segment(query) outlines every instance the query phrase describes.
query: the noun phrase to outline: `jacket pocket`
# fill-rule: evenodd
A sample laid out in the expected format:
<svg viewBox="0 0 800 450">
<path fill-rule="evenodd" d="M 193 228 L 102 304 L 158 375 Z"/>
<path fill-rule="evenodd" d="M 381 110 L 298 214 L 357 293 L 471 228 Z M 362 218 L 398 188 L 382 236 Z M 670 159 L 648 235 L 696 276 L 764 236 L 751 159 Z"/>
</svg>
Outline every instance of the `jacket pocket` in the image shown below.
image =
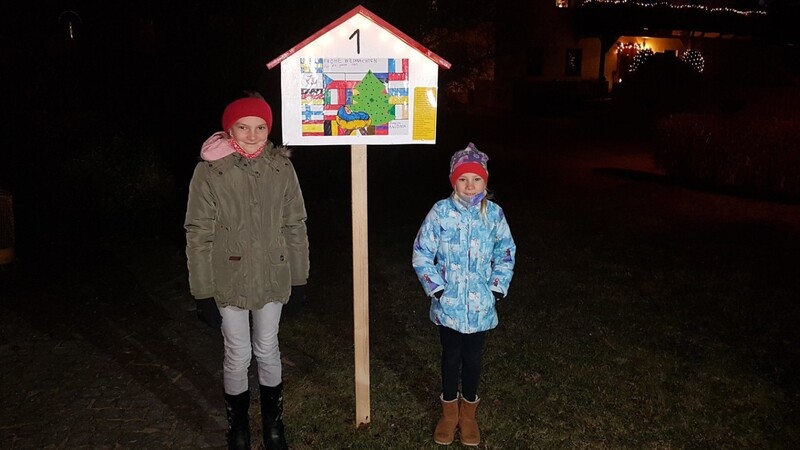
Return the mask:
<svg viewBox="0 0 800 450">
<path fill-rule="evenodd" d="M 480 331 L 486 330 L 495 327 L 497 316 L 495 307 L 496 301 L 489 284 L 482 285 L 483 292 L 480 293 L 480 301 L 477 313 L 477 320 L 478 318 L 477 326 Z"/>
<path fill-rule="evenodd" d="M 237 288 L 240 284 L 243 259 L 241 255 L 236 255 L 228 253 L 224 253 L 215 258 L 214 265 L 215 295 L 219 297 L 219 300 L 227 300 L 235 296 Z"/>
<path fill-rule="evenodd" d="M 291 285 L 291 271 L 289 261 L 288 249 L 285 247 L 276 247 L 268 250 L 269 268 L 269 276 L 272 290 L 279 296 L 289 296 Z"/>
<path fill-rule="evenodd" d="M 450 223 L 442 223 L 441 226 L 439 240 L 439 249 L 442 254 L 449 255 L 454 254 L 452 253 L 458 254 L 460 249 L 460 230 L 457 225 Z"/>
</svg>

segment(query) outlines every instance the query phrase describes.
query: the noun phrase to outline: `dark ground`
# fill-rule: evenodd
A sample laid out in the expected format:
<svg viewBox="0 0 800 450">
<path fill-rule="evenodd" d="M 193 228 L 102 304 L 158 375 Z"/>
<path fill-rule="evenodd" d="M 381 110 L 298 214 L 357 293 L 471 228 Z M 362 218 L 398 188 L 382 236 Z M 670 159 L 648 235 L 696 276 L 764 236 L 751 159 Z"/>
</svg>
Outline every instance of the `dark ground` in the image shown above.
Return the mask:
<svg viewBox="0 0 800 450">
<path fill-rule="evenodd" d="M 174 220 L 163 232 L 123 239 L 72 239 L 59 233 L 35 243 L 21 242 L 17 262 L 2 269 L 0 301 L 0 447 L 11 449 L 68 448 L 210 448 L 223 446 L 224 413 L 221 400 L 221 343 L 219 337 L 197 320 L 187 286 L 180 223 Z M 601 129 L 614 123 L 605 119 L 595 129 L 575 118 L 529 118 L 526 128 L 510 120 L 497 127 L 487 125 L 493 118 L 475 115 L 456 133 L 443 117 L 438 146 L 376 147 L 369 148 L 370 214 L 371 269 L 380 273 L 380 258 L 409 258 L 408 254 L 387 255 L 379 246 L 396 232 L 414 229 L 434 200 L 447 195 L 446 174 L 449 155 L 471 139 L 490 155 L 490 179 L 519 243 L 546 240 L 548 230 L 528 230 L 529 218 L 541 211 L 558 211 L 551 226 L 574 231 L 576 248 L 584 244 L 582 235 L 628 233 L 630 248 L 604 247 L 602 238 L 585 251 L 612 254 L 622 261 L 645 248 L 660 265 L 686 265 L 687 270 L 715 265 L 720 272 L 737 272 L 751 279 L 752 290 L 767 288 L 800 293 L 796 260 L 800 249 L 800 206 L 694 190 L 668 184 L 654 167 L 646 141 L 619 138 Z M 324 309 L 327 293 L 349 278 L 349 148 L 298 148 L 294 159 L 308 204 L 312 262 L 308 311 Z M 781 334 L 775 338 L 783 354 L 774 356 L 775 364 L 789 374 L 797 374 L 796 334 L 778 325 Z M 517 277 L 547 276 L 547 263 L 520 246 Z M 288 383 L 296 371 L 315 370 L 296 349 L 284 348 Z M 764 298 L 764 309 L 786 308 L 785 319 L 797 319 L 797 305 L 773 305 Z M 304 311 L 283 320 L 304 320 Z M 753 314 L 752 328 L 760 327 L 758 316 Z M 399 236 L 410 250 L 409 236 Z"/>
</svg>

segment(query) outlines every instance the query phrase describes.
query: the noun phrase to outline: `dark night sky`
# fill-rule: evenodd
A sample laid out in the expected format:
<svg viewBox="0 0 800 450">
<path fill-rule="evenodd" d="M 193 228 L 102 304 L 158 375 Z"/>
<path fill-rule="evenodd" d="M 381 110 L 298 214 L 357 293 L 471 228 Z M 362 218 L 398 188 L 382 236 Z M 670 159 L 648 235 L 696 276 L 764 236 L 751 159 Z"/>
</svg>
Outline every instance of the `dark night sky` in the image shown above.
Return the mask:
<svg viewBox="0 0 800 450">
<path fill-rule="evenodd" d="M 117 2 L 51 2 L 17 10 L 3 18 L 2 41 L 5 103 L 18 105 L 14 114 L 6 109 L 6 124 L 14 123 L 30 114 L 62 115 L 85 111 L 97 112 L 118 122 L 116 126 L 144 128 L 161 133 L 166 130 L 185 129 L 182 138 L 197 141 L 210 129 L 214 129 L 218 120 L 216 112 L 244 89 L 256 89 L 272 100 L 279 98 L 279 70 L 268 70 L 264 64 L 360 3 L 416 38 L 424 24 L 424 15 L 411 15 L 409 9 L 415 3 L 334 1 L 324 3 L 326 8 L 299 8 L 290 2 L 243 1 L 225 3 L 224 9 L 215 1 L 129 2 L 122 6 Z M 176 133 L 170 132 L 158 138 L 170 140 Z M 70 24 L 74 34 L 70 39 Z"/>
<path fill-rule="evenodd" d="M 202 140 L 219 128 L 219 118 L 224 105 L 247 89 L 260 91 L 273 106 L 276 123 L 280 123 L 280 70 L 268 70 L 265 64 L 360 3 L 416 39 L 426 17 L 412 14 L 414 2 L 374 2 L 330 1 L 322 8 L 299 8 L 291 2 L 239 1 L 221 3 L 209 0 L 181 1 L 98 2 L 56 1 L 20 6 L 0 18 L 0 39 L 2 83 L 2 121 L 6 136 L 13 136 L 17 145 L 36 147 L 35 155 L 9 147 L 4 148 L 5 164 L 0 165 L 0 189 L 13 192 L 19 231 L 32 230 L 32 224 L 51 221 L 53 216 L 75 212 L 62 206 L 78 200 L 92 215 L 120 202 L 109 197 L 136 187 L 133 164 L 144 164 L 150 151 L 173 177 L 178 212 Z M 280 126 L 270 138 L 280 143 Z"/>
<path fill-rule="evenodd" d="M 199 146 L 208 134 L 218 128 L 220 110 L 245 89 L 260 90 L 273 106 L 276 122 L 280 124 L 280 70 L 267 70 L 266 63 L 360 3 L 417 40 L 422 40 L 423 31 L 433 23 L 466 27 L 470 21 L 492 16 L 494 3 L 482 3 L 475 0 L 439 1 L 439 15 L 423 13 L 430 0 L 354 2 L 341 0 L 324 2 L 324 8 L 299 8 L 295 3 L 245 0 L 224 3 L 209 0 L 149 1 L 133 2 L 53 1 L 19 6 L 3 15 L 0 24 L 0 71 L 2 75 L 2 121 L 6 136 L 14 137 L 21 146 L 35 146 L 37 158 L 55 160 L 57 168 L 87 152 L 88 144 L 121 138 L 130 142 L 128 146 L 151 145 L 175 178 L 180 189 L 185 185 Z M 5 148 L 6 162 L 0 169 L 0 188 L 18 192 L 40 187 L 59 177 L 58 169 L 33 170 L 30 154 Z M 280 142 L 278 126 L 271 138 Z M 74 36 L 69 38 L 70 23 Z"/>
</svg>

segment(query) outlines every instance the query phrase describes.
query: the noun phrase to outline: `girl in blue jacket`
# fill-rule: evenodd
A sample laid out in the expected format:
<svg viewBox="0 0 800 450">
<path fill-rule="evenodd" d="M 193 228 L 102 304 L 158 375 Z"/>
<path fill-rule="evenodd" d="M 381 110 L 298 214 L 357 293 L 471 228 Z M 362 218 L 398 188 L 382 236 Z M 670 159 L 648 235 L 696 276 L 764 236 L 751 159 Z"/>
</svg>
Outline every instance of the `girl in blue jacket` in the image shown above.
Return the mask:
<svg viewBox="0 0 800 450">
<path fill-rule="evenodd" d="M 488 171 L 487 166 L 488 156 L 470 143 L 467 148 L 458 151 L 452 156 L 450 166 L 450 182 L 454 192 L 450 197 L 436 202 L 422 223 L 413 246 L 412 265 L 427 295 L 431 298 L 430 319 L 438 326 L 442 351 L 441 362 L 442 392 L 440 398 L 443 410 L 434 433 L 435 443 L 446 445 L 452 443 L 458 428 L 461 443 L 470 446 L 480 445 L 480 434 L 475 415 L 479 400 L 477 393 L 481 368 L 481 354 L 487 330 L 497 327 L 498 321 L 495 303 L 506 296 L 513 275 L 516 247 L 502 208 L 487 198 Z M 459 396 L 459 380 L 462 390 Z"/>
</svg>

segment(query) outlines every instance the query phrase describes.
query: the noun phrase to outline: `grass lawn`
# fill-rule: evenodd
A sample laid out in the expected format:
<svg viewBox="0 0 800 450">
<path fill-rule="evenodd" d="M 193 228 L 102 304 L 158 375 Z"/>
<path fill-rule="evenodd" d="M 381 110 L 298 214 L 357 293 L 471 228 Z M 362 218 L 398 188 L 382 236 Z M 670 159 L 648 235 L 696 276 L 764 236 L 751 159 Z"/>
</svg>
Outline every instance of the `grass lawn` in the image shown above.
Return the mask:
<svg viewBox="0 0 800 450">
<path fill-rule="evenodd" d="M 477 147 L 489 153 L 490 186 L 506 211 L 518 247 L 516 272 L 508 298 L 499 304 L 500 325 L 488 335 L 478 413 L 483 438 L 480 449 L 557 448 L 798 448 L 798 394 L 797 301 L 800 288 L 796 258 L 800 251 L 800 207 L 699 192 L 662 182 L 657 176 L 624 176 L 639 168 L 646 144 L 623 140 L 598 142 L 581 135 L 557 141 L 543 125 L 536 140 L 478 138 Z M 306 188 L 313 258 L 310 302 L 301 313 L 282 322 L 282 345 L 303 350 L 316 361 L 310 370 L 289 373 L 286 382 L 286 420 L 293 449 L 439 449 L 430 436 L 439 414 L 438 334 L 427 318 L 428 304 L 410 266 L 411 243 L 421 220 L 434 201 L 447 195 L 446 174 L 450 153 L 468 143 L 446 135 L 435 148 L 370 148 L 370 297 L 371 423 L 359 431 L 354 427 L 353 338 L 349 211 L 349 149 L 299 149 L 295 163 Z M 638 167 L 623 167 L 634 160 Z"/>
<path fill-rule="evenodd" d="M 518 247 L 516 272 L 508 297 L 499 304 L 500 325 L 487 335 L 478 413 L 483 449 L 698 449 L 800 449 L 797 328 L 800 285 L 800 205 L 781 204 L 702 192 L 670 184 L 653 171 L 647 142 L 602 132 L 602 128 L 534 117 L 528 127 L 510 126 L 506 135 L 483 126 L 479 117 L 459 131 L 442 128 L 437 146 L 369 147 L 370 390 L 371 421 L 357 430 L 355 420 L 349 148 L 297 148 L 294 159 L 307 201 L 312 261 L 308 303 L 297 313 L 283 318 L 280 337 L 285 356 L 304 352 L 314 363 L 285 372 L 285 418 L 291 449 L 435 449 L 431 434 L 440 413 L 438 332 L 428 318 L 429 305 L 410 266 L 411 246 L 420 222 L 435 200 L 448 195 L 447 170 L 450 154 L 472 140 L 489 155 L 490 186 L 504 208 Z M 206 398 L 221 403 L 221 358 L 207 349 L 221 346 L 209 329 L 186 326 L 176 341 L 197 342 L 197 361 L 220 378 Z M 186 280 L 179 230 L 168 271 L 161 278 Z M 170 313 L 196 325 L 190 311 L 193 302 L 183 286 L 183 300 L 163 303 Z M 134 265 L 139 271 L 158 270 L 148 249 L 138 248 L 145 261 Z M 256 396 L 251 408 L 256 436 L 260 435 Z M 223 422 L 222 411 L 197 410 L 196 422 L 216 413 Z M 205 435 L 221 438 L 221 430 L 200 430 Z"/>
</svg>

